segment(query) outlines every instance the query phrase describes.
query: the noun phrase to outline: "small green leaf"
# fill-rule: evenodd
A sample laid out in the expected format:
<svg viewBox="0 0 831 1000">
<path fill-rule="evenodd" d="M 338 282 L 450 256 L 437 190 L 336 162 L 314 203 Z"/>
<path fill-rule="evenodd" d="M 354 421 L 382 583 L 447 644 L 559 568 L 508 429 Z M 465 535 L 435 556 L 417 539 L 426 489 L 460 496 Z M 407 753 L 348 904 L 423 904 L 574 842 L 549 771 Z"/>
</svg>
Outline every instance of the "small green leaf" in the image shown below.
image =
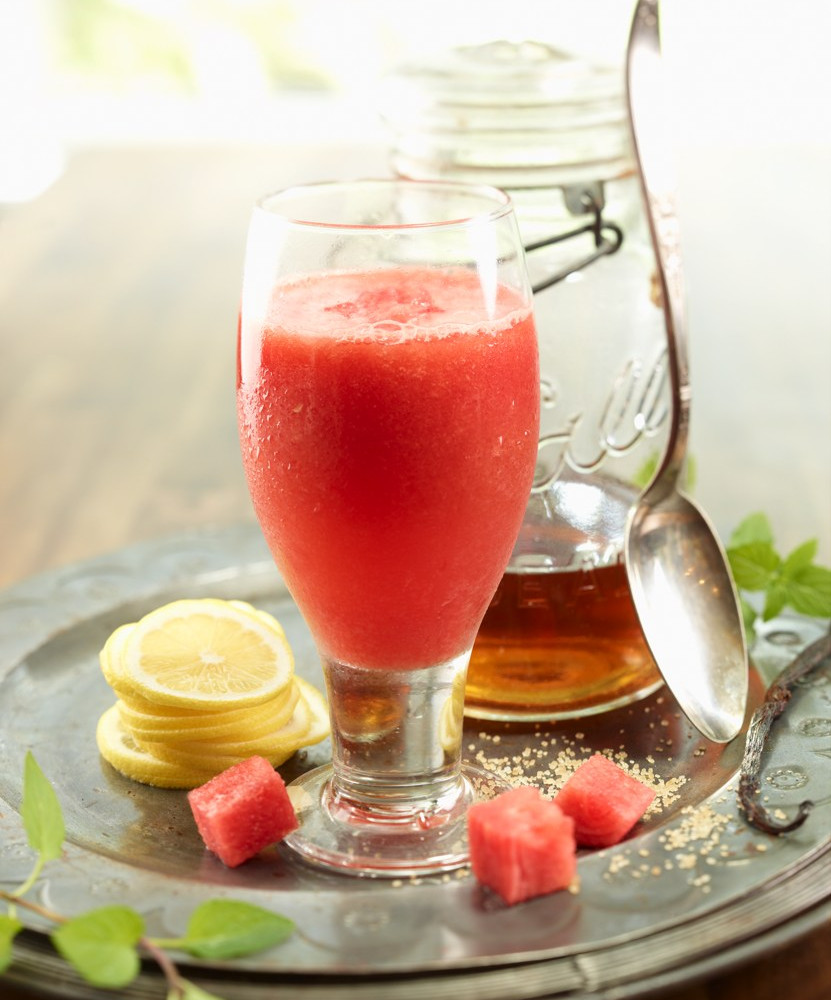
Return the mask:
<svg viewBox="0 0 831 1000">
<path fill-rule="evenodd" d="M 794 572 L 784 583 L 787 602 L 800 614 L 819 618 L 831 617 L 831 569 L 813 565 L 807 565 Z"/>
<path fill-rule="evenodd" d="M 770 584 L 781 565 L 781 561 L 770 542 L 756 541 L 728 548 L 727 555 L 736 585 L 742 589 L 752 591 L 765 590 Z"/>
<path fill-rule="evenodd" d="M 632 484 L 642 490 L 650 483 L 658 467 L 659 453 L 654 450 L 635 472 L 632 478 Z M 688 454 L 682 471 L 680 485 L 687 492 L 691 493 L 695 485 L 697 474 L 695 456 Z"/>
<path fill-rule="evenodd" d="M 643 490 L 649 484 L 657 468 L 658 460 L 658 453 L 653 451 L 636 471 L 633 478 L 633 484 Z"/>
<path fill-rule="evenodd" d="M 784 576 L 792 576 L 800 570 L 812 564 L 818 548 L 818 540 L 812 539 L 795 548 L 783 562 L 782 571 Z"/>
<path fill-rule="evenodd" d="M 787 587 L 780 581 L 774 581 L 767 589 L 765 596 L 765 601 L 762 613 L 762 617 L 765 622 L 769 621 L 781 613 L 788 600 Z"/>
<path fill-rule="evenodd" d="M 289 919 L 254 905 L 232 900 L 209 900 L 195 909 L 189 921 L 186 935 L 178 944 L 181 949 L 201 958 L 226 959 L 250 954 L 264 950 L 281 942 L 293 932 L 295 924 Z"/>
<path fill-rule="evenodd" d="M 758 616 L 756 610 L 745 598 L 740 595 L 739 598 L 742 617 L 746 635 L 748 642 L 752 642 L 755 637 L 755 623 Z"/>
<path fill-rule="evenodd" d="M 23 796 L 21 813 L 29 845 L 40 854 L 43 861 L 48 861 L 60 857 L 65 834 L 65 827 L 61 806 L 52 786 L 46 778 L 31 751 L 27 751 L 24 768 Z"/>
<path fill-rule="evenodd" d="M 729 548 L 735 548 L 758 542 L 767 543 L 773 545 L 773 535 L 770 523 L 766 515 L 761 512 L 756 512 L 745 518 L 734 531 L 729 542 Z"/>
<path fill-rule="evenodd" d="M 184 979 L 179 979 L 179 989 L 173 987 L 168 993 L 167 1000 L 223 1000 L 215 994 L 210 993 L 193 983 Z"/>
<path fill-rule="evenodd" d="M 139 972 L 139 959 L 136 946 L 144 931 L 144 922 L 140 915 L 128 907 L 115 905 L 89 911 L 63 924 L 51 937 L 56 949 L 91 984 L 106 988 L 117 989 L 128 985 Z"/>
<path fill-rule="evenodd" d="M 692 493 L 695 487 L 697 476 L 697 463 L 694 455 L 688 453 L 684 466 L 682 474 L 682 487 L 687 493 Z"/>
<path fill-rule="evenodd" d="M 0 915 L 0 973 L 6 970 L 10 965 L 12 958 L 12 944 L 13 940 L 17 934 L 23 927 L 22 923 L 17 919 L 7 915 Z"/>
</svg>

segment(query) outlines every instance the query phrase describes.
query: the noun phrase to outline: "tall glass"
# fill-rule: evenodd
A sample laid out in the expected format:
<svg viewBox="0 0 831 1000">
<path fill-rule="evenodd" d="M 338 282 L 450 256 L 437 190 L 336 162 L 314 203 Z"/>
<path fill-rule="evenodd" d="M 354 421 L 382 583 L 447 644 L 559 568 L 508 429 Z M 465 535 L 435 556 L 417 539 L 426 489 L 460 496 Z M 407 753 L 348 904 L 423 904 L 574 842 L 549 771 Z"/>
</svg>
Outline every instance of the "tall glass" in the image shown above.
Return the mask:
<svg viewBox="0 0 831 1000">
<path fill-rule="evenodd" d="M 466 862 L 465 815 L 470 802 L 495 779 L 460 762 L 465 673 L 477 629 L 509 559 L 520 528 L 534 473 L 539 422 L 538 353 L 522 245 L 509 197 L 496 189 L 451 183 L 378 180 L 300 186 L 262 198 L 252 214 L 246 254 L 238 353 L 238 412 L 243 461 L 254 508 L 276 562 L 313 635 L 322 659 L 330 708 L 334 762 L 299 779 L 300 827 L 286 842 L 310 861 L 356 874 L 400 875 L 444 871 Z"/>
</svg>

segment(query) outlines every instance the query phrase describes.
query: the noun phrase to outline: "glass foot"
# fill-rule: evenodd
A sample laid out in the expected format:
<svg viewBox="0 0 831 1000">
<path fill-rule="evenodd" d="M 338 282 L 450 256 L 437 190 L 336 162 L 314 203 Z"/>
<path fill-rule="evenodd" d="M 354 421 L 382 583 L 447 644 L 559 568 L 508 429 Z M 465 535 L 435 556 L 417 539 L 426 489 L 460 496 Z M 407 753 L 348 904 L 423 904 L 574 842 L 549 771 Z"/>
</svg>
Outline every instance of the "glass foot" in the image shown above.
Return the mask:
<svg viewBox="0 0 831 1000">
<path fill-rule="evenodd" d="M 440 796 L 414 805 L 359 803 L 332 788 L 332 766 L 321 767 L 307 773 L 292 783 L 289 790 L 301 826 L 286 837 L 284 843 L 309 863 L 357 876 L 407 877 L 445 872 L 464 866 L 468 861 L 466 817 L 468 808 L 476 801 L 491 798 L 510 787 L 491 772 L 463 763 L 460 780 L 444 790 Z"/>
</svg>

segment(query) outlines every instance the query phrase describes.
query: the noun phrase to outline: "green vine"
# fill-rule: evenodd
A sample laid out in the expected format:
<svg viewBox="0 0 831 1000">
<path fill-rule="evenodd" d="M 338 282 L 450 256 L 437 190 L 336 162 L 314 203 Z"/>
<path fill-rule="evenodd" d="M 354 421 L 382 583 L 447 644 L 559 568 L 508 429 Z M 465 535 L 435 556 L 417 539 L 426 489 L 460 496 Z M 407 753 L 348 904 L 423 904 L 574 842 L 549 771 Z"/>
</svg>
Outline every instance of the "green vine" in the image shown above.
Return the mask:
<svg viewBox="0 0 831 1000">
<path fill-rule="evenodd" d="M 286 917 L 247 903 L 230 900 L 209 900 L 194 908 L 183 936 L 163 939 L 146 936 L 143 916 L 124 904 L 103 906 L 72 917 L 56 913 L 26 898 L 36 884 L 45 865 L 61 858 L 65 836 L 63 813 L 57 795 L 30 751 L 26 753 L 21 814 L 28 843 L 35 854 L 32 870 L 20 887 L 12 892 L 0 891 L 0 899 L 6 902 L 6 914 L 0 913 L 0 974 L 12 963 L 14 939 L 24 926 L 18 915 L 21 909 L 32 911 L 55 926 L 49 938 L 60 955 L 90 984 L 107 989 L 124 989 L 138 976 L 142 955 L 155 960 L 167 982 L 167 1000 L 221 1000 L 183 977 L 167 951 L 174 949 L 204 959 L 224 960 L 256 953 L 279 944 L 294 932 L 294 924 Z"/>
</svg>

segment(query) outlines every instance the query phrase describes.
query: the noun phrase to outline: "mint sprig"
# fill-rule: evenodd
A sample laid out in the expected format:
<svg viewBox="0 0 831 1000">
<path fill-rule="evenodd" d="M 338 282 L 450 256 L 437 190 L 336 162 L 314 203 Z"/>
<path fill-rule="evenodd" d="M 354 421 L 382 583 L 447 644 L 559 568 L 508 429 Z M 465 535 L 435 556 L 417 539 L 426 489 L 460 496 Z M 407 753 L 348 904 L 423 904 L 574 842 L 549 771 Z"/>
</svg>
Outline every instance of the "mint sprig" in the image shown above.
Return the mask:
<svg viewBox="0 0 831 1000">
<path fill-rule="evenodd" d="M 90 911 L 64 923 L 51 936 L 52 943 L 61 955 L 91 984 L 106 988 L 118 989 L 128 986 L 138 974 L 140 964 L 137 947 L 144 933 L 144 921 L 137 912 L 127 906 L 117 905 L 103 907 Z"/>
<path fill-rule="evenodd" d="M 27 752 L 24 765 L 24 786 L 21 815 L 29 844 L 37 852 L 40 865 L 60 857 L 65 836 L 65 827 L 61 808 L 56 794 L 31 752 Z"/>
<path fill-rule="evenodd" d="M 22 923 L 13 916 L 0 914 L 0 972 L 5 971 L 11 963 L 12 955 L 12 942 L 14 938 L 23 928 Z"/>
<path fill-rule="evenodd" d="M 248 955 L 276 946 L 294 932 L 294 924 L 287 918 L 257 906 L 239 901 L 216 899 L 203 902 L 192 911 L 184 936 L 166 939 L 146 937 L 143 917 L 130 907 L 122 905 L 99 907 L 69 919 L 25 898 L 37 880 L 45 864 L 61 857 L 66 830 L 58 797 L 29 750 L 25 760 L 21 813 L 28 844 L 37 855 L 31 873 L 15 892 L 0 892 L 7 905 L 7 914 L 0 913 L 0 973 L 9 967 L 13 958 L 13 940 L 24 927 L 18 916 L 18 908 L 32 910 L 58 927 L 49 937 L 57 951 L 88 982 L 101 988 L 123 989 L 137 977 L 143 953 L 156 961 L 167 980 L 167 1000 L 222 1000 L 181 976 L 167 950 L 174 949 L 205 959 L 226 959 Z"/>
<path fill-rule="evenodd" d="M 814 563 L 819 546 L 816 538 L 804 542 L 783 558 L 776 549 L 770 522 L 764 513 L 756 512 L 744 519 L 731 536 L 726 551 L 732 574 L 740 595 L 746 625 L 751 632 L 759 613 L 742 592 L 762 594 L 761 619 L 768 622 L 788 607 L 800 614 L 818 618 L 831 617 L 831 569 Z"/>
<path fill-rule="evenodd" d="M 185 935 L 180 938 L 155 940 L 157 946 L 182 950 L 200 958 L 213 959 L 227 959 L 244 956 L 270 947 L 290 936 L 294 928 L 293 922 L 277 914 L 234 900 L 210 900 L 200 905 L 191 915 Z"/>
</svg>

